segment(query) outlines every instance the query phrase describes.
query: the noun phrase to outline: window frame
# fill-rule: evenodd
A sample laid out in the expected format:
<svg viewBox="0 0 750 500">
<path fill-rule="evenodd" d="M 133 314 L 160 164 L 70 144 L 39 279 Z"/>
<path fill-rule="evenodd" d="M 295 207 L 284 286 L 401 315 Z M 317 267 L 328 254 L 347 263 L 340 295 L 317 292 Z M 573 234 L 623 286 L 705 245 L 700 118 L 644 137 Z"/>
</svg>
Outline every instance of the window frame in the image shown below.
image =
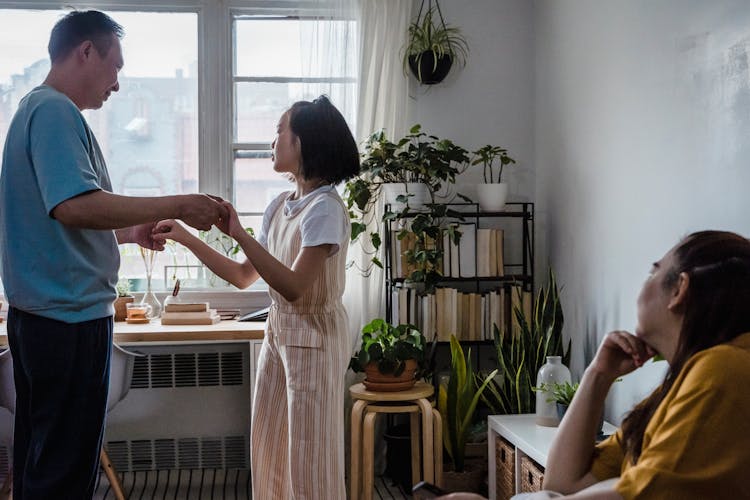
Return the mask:
<svg viewBox="0 0 750 500">
<path fill-rule="evenodd" d="M 238 152 L 245 152 L 251 156 L 255 154 L 262 155 L 267 151 L 270 158 L 271 150 L 270 143 L 248 142 L 242 142 L 235 139 L 234 130 L 236 119 L 235 113 L 236 105 L 236 89 L 238 83 L 357 83 L 357 79 L 353 77 L 290 77 L 268 76 L 239 76 L 235 64 L 235 54 L 236 46 L 230 45 L 230 72 L 229 88 L 231 93 L 230 126 L 229 174 L 227 191 L 233 194 L 235 162 Z M 304 9 L 297 6 L 282 8 L 278 6 L 273 8 L 247 7 L 243 8 L 235 7 L 229 9 L 230 28 L 229 26 L 230 38 L 234 36 L 234 22 L 243 16 L 255 16 L 259 20 L 284 18 L 290 21 L 294 20 L 313 19 L 320 17 L 320 10 Z M 248 216 L 263 217 L 263 212 L 244 212 L 237 212 L 241 216 Z M 274 131 L 269 131 L 269 135 L 274 135 Z"/>
</svg>

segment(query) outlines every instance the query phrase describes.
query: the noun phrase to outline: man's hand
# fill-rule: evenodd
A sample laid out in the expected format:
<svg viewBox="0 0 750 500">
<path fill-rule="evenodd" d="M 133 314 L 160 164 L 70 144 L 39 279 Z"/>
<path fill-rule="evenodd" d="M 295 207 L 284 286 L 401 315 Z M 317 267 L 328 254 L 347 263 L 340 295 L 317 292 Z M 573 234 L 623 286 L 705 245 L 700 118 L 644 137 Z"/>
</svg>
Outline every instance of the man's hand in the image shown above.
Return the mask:
<svg viewBox="0 0 750 500">
<path fill-rule="evenodd" d="M 228 218 L 228 214 L 227 210 L 217 198 L 203 194 L 190 194 L 181 196 L 183 200 L 179 210 L 179 218 L 187 224 L 199 230 L 210 230 L 211 226 L 215 224 L 219 224 Z"/>
</svg>

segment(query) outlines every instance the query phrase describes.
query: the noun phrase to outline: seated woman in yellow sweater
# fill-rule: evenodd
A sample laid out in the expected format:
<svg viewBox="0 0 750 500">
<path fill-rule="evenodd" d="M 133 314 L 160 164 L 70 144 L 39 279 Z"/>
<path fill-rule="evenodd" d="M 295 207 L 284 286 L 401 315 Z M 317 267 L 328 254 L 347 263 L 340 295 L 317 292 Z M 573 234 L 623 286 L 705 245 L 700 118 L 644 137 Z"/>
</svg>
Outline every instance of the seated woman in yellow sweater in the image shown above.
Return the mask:
<svg viewBox="0 0 750 500">
<path fill-rule="evenodd" d="M 580 387 L 562 422 L 548 457 L 543 488 L 567 494 L 572 498 L 629 499 L 695 499 L 750 498 L 750 350 L 750 242 L 745 238 L 729 232 L 705 231 L 689 235 L 654 264 L 638 298 L 638 324 L 635 333 L 616 331 L 608 334 L 583 376 Z M 613 381 L 639 367 L 656 353 L 664 357 L 670 366 L 664 380 L 656 390 L 629 413 L 616 433 L 598 445 L 594 443 L 606 395 Z M 617 478 L 603 491 L 581 491 L 608 478 Z"/>
</svg>

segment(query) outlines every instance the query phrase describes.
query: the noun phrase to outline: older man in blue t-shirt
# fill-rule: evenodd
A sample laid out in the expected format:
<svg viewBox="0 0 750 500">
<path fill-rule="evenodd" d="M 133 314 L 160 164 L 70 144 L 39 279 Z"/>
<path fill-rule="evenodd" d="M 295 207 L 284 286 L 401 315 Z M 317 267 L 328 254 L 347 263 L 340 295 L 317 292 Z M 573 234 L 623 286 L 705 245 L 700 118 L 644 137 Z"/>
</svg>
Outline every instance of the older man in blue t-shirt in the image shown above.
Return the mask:
<svg viewBox="0 0 750 500">
<path fill-rule="evenodd" d="M 149 249 L 163 249 L 152 237 L 153 226 L 161 219 L 178 218 L 199 229 L 208 229 L 226 215 L 226 209 L 216 199 L 200 194 L 145 198 L 114 195 L 100 147 L 80 111 L 100 108 L 112 92 L 119 91 L 117 76 L 124 63 L 119 39 L 123 28 L 101 11 L 73 11 L 53 27 L 48 48 L 52 64 L 45 81 L 22 99 L 7 134 L 0 175 L 0 271 L 10 308 L 7 329 L 13 360 L 17 398 L 14 437 L 14 499 L 92 498 L 106 409 L 112 333 L 113 303 L 119 263 L 118 243 L 137 243 Z"/>
</svg>

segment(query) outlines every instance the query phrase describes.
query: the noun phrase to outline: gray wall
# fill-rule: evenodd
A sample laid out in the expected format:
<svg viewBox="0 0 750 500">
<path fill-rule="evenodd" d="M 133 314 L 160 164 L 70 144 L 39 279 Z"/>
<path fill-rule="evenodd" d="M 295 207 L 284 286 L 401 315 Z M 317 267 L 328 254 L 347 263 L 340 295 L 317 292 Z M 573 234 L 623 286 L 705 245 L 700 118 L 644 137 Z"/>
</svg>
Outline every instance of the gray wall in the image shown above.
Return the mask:
<svg viewBox="0 0 750 500">
<path fill-rule="evenodd" d="M 750 202 L 745 192 L 750 184 L 750 75 L 748 64 L 750 45 L 750 5 L 746 1 L 652 0 L 550 0 L 441 1 L 446 19 L 468 32 L 471 52 L 468 66 L 439 87 L 415 92 L 417 117 L 426 129 L 472 148 L 490 141 L 508 146 L 521 165 L 511 177 L 513 196 L 537 201 L 538 272 L 551 263 L 562 285 L 567 335 L 573 338 L 573 374 L 579 377 L 607 330 L 635 328 L 637 294 L 650 266 L 687 232 L 707 228 L 729 229 L 750 236 Z M 618 423 L 624 412 L 658 383 L 665 367 L 663 362 L 645 367 L 614 386 L 608 401 L 607 419 Z"/>
<path fill-rule="evenodd" d="M 446 23 L 460 27 L 466 36 L 470 49 L 467 65 L 463 70 L 452 70 L 444 82 L 435 86 L 413 86 L 413 96 L 416 101 L 416 121 L 429 133 L 452 140 L 471 151 L 488 143 L 508 148 L 512 157 L 518 161 L 517 168 L 507 168 L 502 177 L 511 183 L 510 197 L 517 200 L 533 200 L 533 64 L 533 34 L 531 27 L 533 16 L 533 3 L 526 0 L 472 0 L 468 2 L 456 0 L 444 1 L 440 4 Z M 459 191 L 472 196 L 472 184 L 481 178 L 481 168 L 475 167 L 465 172 L 463 182 L 468 185 Z"/>
</svg>

